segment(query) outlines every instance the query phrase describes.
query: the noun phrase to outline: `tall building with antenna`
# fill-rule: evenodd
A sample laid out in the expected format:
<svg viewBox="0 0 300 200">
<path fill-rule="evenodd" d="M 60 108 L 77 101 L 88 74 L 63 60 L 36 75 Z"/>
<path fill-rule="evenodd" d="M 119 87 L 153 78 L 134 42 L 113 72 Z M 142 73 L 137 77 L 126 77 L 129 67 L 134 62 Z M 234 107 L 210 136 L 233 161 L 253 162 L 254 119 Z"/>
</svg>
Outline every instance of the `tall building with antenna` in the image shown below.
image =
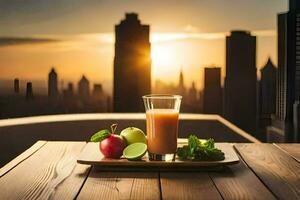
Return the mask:
<svg viewBox="0 0 300 200">
<path fill-rule="evenodd" d="M 182 68 L 181 68 L 179 76 L 178 90 L 178 94 L 182 95 L 184 98 L 186 95 L 186 89 L 184 83 L 184 77 L 183 73 Z"/>
<path fill-rule="evenodd" d="M 57 98 L 58 96 L 58 81 L 57 74 L 54 68 L 53 67 L 48 75 L 48 97 L 53 98 Z"/>
</svg>

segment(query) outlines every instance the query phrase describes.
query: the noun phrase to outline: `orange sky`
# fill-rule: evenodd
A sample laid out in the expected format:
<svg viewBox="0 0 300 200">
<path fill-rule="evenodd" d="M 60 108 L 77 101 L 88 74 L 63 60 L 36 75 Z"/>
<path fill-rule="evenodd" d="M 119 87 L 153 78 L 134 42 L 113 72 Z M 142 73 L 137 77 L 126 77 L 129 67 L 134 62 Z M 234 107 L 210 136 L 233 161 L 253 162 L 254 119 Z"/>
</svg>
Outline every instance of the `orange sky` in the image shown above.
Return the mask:
<svg viewBox="0 0 300 200">
<path fill-rule="evenodd" d="M 0 48 L 0 64 L 1 68 L 0 79 L 11 79 L 17 77 L 28 80 L 36 80 L 47 79 L 47 75 L 51 67 L 55 66 L 60 78 L 66 82 L 68 81 L 77 82 L 83 73 L 93 82 L 102 82 L 107 90 L 110 90 L 112 77 L 112 72 L 114 51 L 114 38 L 113 33 L 104 33 L 102 34 L 92 34 L 68 36 L 68 40 L 61 36 L 50 36 L 53 38 L 58 38 L 63 41 L 39 44 L 34 44 L 14 45 Z M 181 68 L 184 73 L 187 86 L 190 86 L 192 81 L 196 81 L 198 89 L 202 87 L 203 67 L 218 66 L 222 67 L 224 77 L 225 55 L 225 36 L 229 33 L 214 33 L 204 34 L 185 32 L 180 33 L 152 33 L 151 38 L 152 50 L 152 72 L 154 79 L 159 79 L 171 82 L 177 82 L 179 71 Z M 263 31 L 254 31 L 253 34 L 258 35 L 257 42 L 257 64 L 259 69 L 264 64 L 270 55 L 276 64 L 276 34 L 275 30 L 267 30 Z"/>
<path fill-rule="evenodd" d="M 149 24 L 151 28 L 152 64 L 153 79 L 160 79 L 170 82 L 177 82 L 180 69 L 184 72 L 186 85 L 190 86 L 192 81 L 196 81 L 196 85 L 199 90 L 203 83 L 203 68 L 209 66 L 222 66 L 222 74 L 224 78 L 225 56 L 225 36 L 229 34 L 229 30 L 240 29 L 250 30 L 252 34 L 257 36 L 257 67 L 261 68 L 270 56 L 276 65 L 277 62 L 276 21 L 277 13 L 287 11 L 287 0 L 253 0 L 249 1 L 231 0 L 203 0 L 199 1 L 191 0 L 179 1 L 175 4 L 171 4 L 171 0 L 160 1 L 156 0 L 149 1 L 127 0 L 118 1 L 114 0 L 107 1 L 79 0 L 72 1 L 72 5 L 66 1 L 55 0 L 51 1 L 43 0 L 26 2 L 15 0 L 0 2 L 0 62 L 0 80 L 13 79 L 17 77 L 23 80 L 45 80 L 46 85 L 47 75 L 52 66 L 56 68 L 60 80 L 77 82 L 84 73 L 92 83 L 102 83 L 107 91 L 111 91 L 114 48 L 114 25 L 120 22 L 125 12 L 132 11 L 137 12 L 143 24 Z M 22 44 L 1 44 L 1 40 L 4 36 L 15 37 L 48 38 L 59 40 L 51 42 L 41 42 Z"/>
</svg>

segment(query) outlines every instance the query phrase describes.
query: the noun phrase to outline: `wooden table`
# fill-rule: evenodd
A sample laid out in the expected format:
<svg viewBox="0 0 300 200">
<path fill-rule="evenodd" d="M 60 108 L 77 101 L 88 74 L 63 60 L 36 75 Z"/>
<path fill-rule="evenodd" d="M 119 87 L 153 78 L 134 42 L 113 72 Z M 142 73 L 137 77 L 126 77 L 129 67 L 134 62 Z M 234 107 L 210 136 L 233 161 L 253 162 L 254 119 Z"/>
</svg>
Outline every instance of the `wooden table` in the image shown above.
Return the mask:
<svg viewBox="0 0 300 200">
<path fill-rule="evenodd" d="M 226 168 L 222 171 L 214 172 L 210 171 L 190 172 L 159 172 L 155 171 L 143 172 L 104 172 L 87 165 L 76 164 L 76 160 L 86 143 L 82 142 L 55 142 L 39 141 L 22 154 L 0 169 L 0 199 L 75 199 L 153 199 L 265 199 L 300 199 L 300 144 L 261 144 L 247 143 L 233 144 L 241 159 L 240 163 Z"/>
</svg>

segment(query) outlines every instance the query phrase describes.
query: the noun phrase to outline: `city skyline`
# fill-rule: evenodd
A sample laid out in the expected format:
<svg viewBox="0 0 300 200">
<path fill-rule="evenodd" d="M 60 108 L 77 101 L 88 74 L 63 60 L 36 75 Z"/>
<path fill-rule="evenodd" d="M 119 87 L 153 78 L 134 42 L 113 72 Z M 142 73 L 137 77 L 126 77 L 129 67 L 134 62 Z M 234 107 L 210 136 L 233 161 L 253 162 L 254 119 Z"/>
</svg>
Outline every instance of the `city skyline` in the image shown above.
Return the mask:
<svg viewBox="0 0 300 200">
<path fill-rule="evenodd" d="M 275 56 L 270 54 L 261 61 L 262 55 L 260 47 L 265 47 L 265 43 L 270 37 L 274 37 L 274 30 L 232 29 L 223 32 L 213 33 L 205 33 L 196 31 L 191 25 L 186 32 L 160 33 L 152 32 L 152 25 L 145 21 L 138 12 L 125 12 L 125 17 L 114 23 L 115 29 L 114 38 L 102 33 L 94 34 L 91 40 L 91 34 L 85 34 L 75 38 L 71 35 L 63 39 L 49 35 L 48 37 L 13 37 L 0 38 L 1 48 L 25 48 L 24 57 L 36 56 L 35 51 L 49 50 L 55 56 L 57 51 L 61 52 L 58 59 L 68 59 L 73 80 L 70 80 L 59 64 L 48 66 L 48 86 L 44 87 L 48 90 L 48 96 L 41 96 L 36 92 L 35 75 L 42 73 L 42 70 L 31 70 L 29 74 L 28 69 L 23 67 L 23 72 L 31 77 L 24 83 L 26 76 L 14 76 L 10 84 L 13 84 L 14 95 L 3 96 L 2 105 L 6 102 L 11 106 L 15 105 L 10 100 L 20 103 L 21 108 L 27 108 L 22 112 L 15 113 L 11 112 L 3 113 L 3 116 L 19 116 L 38 113 L 50 114 L 59 113 L 88 112 L 143 112 L 144 108 L 141 99 L 142 95 L 154 93 L 167 93 L 183 95 L 182 112 L 213 114 L 218 114 L 255 136 L 263 138 L 264 131 L 271 123 L 272 116 L 275 111 L 266 107 L 266 99 L 275 99 L 274 95 L 267 90 L 274 89 L 274 75 L 265 71 L 276 63 Z M 98 50 L 102 47 L 99 42 L 104 42 L 108 46 L 114 43 L 113 54 L 113 77 L 109 79 L 111 69 L 107 67 L 101 70 L 99 65 L 92 74 L 86 73 L 90 68 L 86 67 L 79 72 L 74 63 L 85 61 L 84 53 L 76 56 L 72 52 L 75 48 L 78 53 L 86 51 L 90 54 L 98 55 L 100 60 L 102 52 Z M 212 59 L 207 57 L 207 51 L 213 54 L 213 59 L 220 60 L 224 59 L 225 63 L 219 65 L 214 63 L 202 65 L 198 64 Z M 285 42 L 282 38 L 283 23 L 278 22 L 278 44 Z M 185 43 L 201 49 L 180 49 L 185 53 L 178 54 L 180 47 L 187 47 Z M 22 62 L 22 60 L 13 59 L 14 54 L 10 57 L 6 57 L 1 61 Z M 37 58 L 46 62 L 57 60 L 52 57 L 42 57 Z M 282 49 L 278 48 L 278 61 L 282 66 Z M 220 43 L 210 46 L 207 42 L 222 41 L 226 44 L 224 48 Z M 216 46 L 222 49 L 225 59 L 217 53 Z M 291 10 L 296 4 L 296 0 L 290 0 Z M 193 62 L 198 63 L 193 72 L 191 67 Z M 191 53 L 198 56 L 193 59 L 188 58 Z M 184 57 L 185 61 L 179 65 L 180 57 Z M 281 11 L 277 16 L 286 16 Z M 85 45 L 90 46 L 92 49 L 84 49 Z M 51 106 L 42 109 L 42 104 Z M 112 89 L 107 89 L 107 85 L 113 85 Z M 70 54 L 68 58 L 64 57 L 66 52 Z M 3 69 L 14 70 L 12 66 Z M 40 45 L 45 45 L 44 49 L 40 49 Z M 264 77 L 261 81 L 259 72 Z M 95 81 L 94 76 L 101 78 Z M 24 95 L 24 84 L 27 88 Z M 82 41 L 76 44 L 75 40 Z M 270 46 L 276 46 L 276 42 Z M 275 47 L 272 51 L 277 51 Z M 154 71 L 159 69 L 159 73 Z M 80 72 L 80 78 L 77 77 Z"/>
<path fill-rule="evenodd" d="M 117 13 L 113 12 L 112 17 L 108 19 L 111 24 L 100 19 L 95 30 L 85 31 L 73 31 L 69 33 L 60 33 L 49 30 L 47 35 L 46 33 L 47 29 L 40 32 L 35 28 L 43 25 L 36 23 L 25 25 L 22 31 L 17 31 L 20 27 L 13 26 L 14 22 L 6 31 L 10 29 L 11 35 L 11 39 L 1 37 L 0 42 L 0 55 L 1 61 L 0 66 L 1 70 L 0 77 L 1 80 L 13 79 L 17 77 L 26 80 L 46 80 L 45 75 L 51 66 L 55 66 L 58 73 L 63 77 L 66 84 L 68 81 L 77 82 L 83 73 L 93 82 L 101 82 L 105 90 L 109 92 L 112 88 L 112 77 L 114 35 L 112 31 L 114 24 L 116 24 L 123 13 Z M 276 50 L 276 13 L 285 11 L 287 6 L 285 1 L 275 1 L 265 14 L 261 11 L 257 11 L 257 15 L 265 15 L 265 21 L 255 25 L 242 14 L 240 21 L 238 23 L 233 19 L 226 28 L 212 17 L 212 23 L 202 26 L 203 20 L 208 22 L 211 20 L 199 18 L 200 22 L 195 22 L 184 10 L 178 24 L 174 24 L 171 20 L 168 26 L 160 26 L 170 17 L 162 15 L 162 23 L 149 17 L 149 13 L 134 6 L 129 6 L 132 10 L 138 12 L 142 21 L 151 25 L 150 39 L 152 48 L 151 54 L 152 58 L 152 84 L 157 78 L 168 82 L 176 82 L 180 68 L 183 68 L 183 72 L 186 76 L 191 78 L 185 81 L 188 86 L 192 86 L 192 81 L 196 81 L 196 87 L 198 90 L 203 87 L 203 75 L 205 67 L 214 66 L 220 66 L 222 70 L 222 81 L 225 74 L 225 57 L 224 53 L 225 49 L 225 38 L 232 29 L 246 29 L 258 37 L 257 46 L 258 50 L 257 63 L 257 68 L 262 67 L 270 56 L 275 64 L 277 63 Z M 208 9 L 221 6 L 215 3 L 210 3 L 203 0 L 203 5 L 206 5 Z M 1 19 L 2 25 L 6 19 L 8 21 L 17 16 L 8 15 Z M 0 31 L 0 36 L 7 36 L 4 29 Z M 264 6 L 271 6 L 270 1 L 265 1 Z M 252 6 L 249 7 L 249 11 L 255 8 L 255 0 Z M 237 6 L 244 10 L 246 5 L 241 6 L 237 2 Z M 231 8 L 225 7 L 223 12 L 230 11 Z M 193 1 L 189 7 L 194 6 Z M 206 12 L 207 16 L 213 15 Z M 168 77 L 163 76 L 168 72 Z M 25 13 L 27 8 L 23 8 Z M 225 16 L 224 21 L 228 20 Z M 220 1 L 221 5 L 225 4 Z M 6 11 L 1 14 L 5 15 Z M 202 9 L 201 4 L 199 9 Z M 63 16 L 61 21 L 64 21 Z M 239 13 L 242 11 L 235 11 Z"/>
</svg>

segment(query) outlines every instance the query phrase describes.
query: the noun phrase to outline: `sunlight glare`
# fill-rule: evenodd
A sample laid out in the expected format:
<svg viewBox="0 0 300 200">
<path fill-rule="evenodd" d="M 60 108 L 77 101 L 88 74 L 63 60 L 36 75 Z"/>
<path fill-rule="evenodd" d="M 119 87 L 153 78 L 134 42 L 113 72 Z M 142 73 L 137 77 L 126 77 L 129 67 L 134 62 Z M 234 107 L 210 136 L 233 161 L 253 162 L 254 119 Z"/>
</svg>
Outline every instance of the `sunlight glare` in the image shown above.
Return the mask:
<svg viewBox="0 0 300 200">
<path fill-rule="evenodd" d="M 166 67 L 173 67 L 170 65 L 172 65 L 174 60 L 174 56 L 171 48 L 170 47 L 158 45 L 159 46 L 153 46 L 151 50 L 151 57 L 153 66 Z"/>
</svg>

